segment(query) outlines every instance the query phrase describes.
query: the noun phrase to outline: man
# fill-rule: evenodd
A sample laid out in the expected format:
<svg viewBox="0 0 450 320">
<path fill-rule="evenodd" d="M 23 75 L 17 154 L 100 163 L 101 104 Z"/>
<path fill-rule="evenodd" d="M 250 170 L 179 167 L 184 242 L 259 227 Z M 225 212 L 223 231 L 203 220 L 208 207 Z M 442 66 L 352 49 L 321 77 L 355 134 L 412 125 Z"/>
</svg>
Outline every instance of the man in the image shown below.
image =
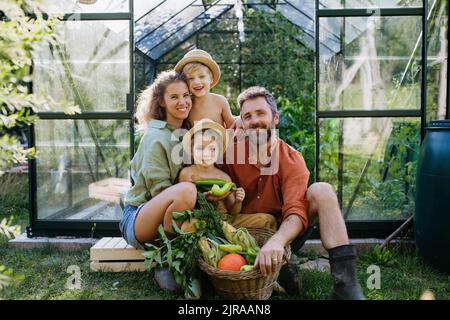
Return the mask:
<svg viewBox="0 0 450 320">
<path fill-rule="evenodd" d="M 243 203 L 242 214 L 235 218 L 234 225 L 253 226 L 257 223 L 267 227 L 279 225 L 278 230 L 261 249 L 255 265 L 259 266 L 262 273 L 267 274 L 274 272 L 274 266 L 282 262 L 284 247 L 304 232 L 310 224 L 318 219 L 320 226 L 320 235 L 323 246 L 329 253 L 331 273 L 336 281 L 330 298 L 358 300 L 364 297 L 356 276 L 356 250 L 349 242 L 345 223 L 342 216 L 337 198 L 331 186 L 326 183 L 319 182 L 307 187 L 309 173 L 302 155 L 276 136 L 274 132 L 279 120 L 275 98 L 263 87 L 252 87 L 239 94 L 238 101 L 243 128 L 247 137 L 235 142 L 233 146 L 227 150 L 227 158 L 222 168 L 235 182 L 246 190 L 246 198 Z M 296 288 L 292 288 L 292 284 L 298 285 L 297 272 L 292 272 L 292 267 L 286 264 L 280 273 L 279 282 L 289 293 L 294 293 Z M 271 160 L 262 159 L 260 150 L 266 151 Z M 249 150 L 250 156 L 242 157 L 243 149 Z M 258 150 L 256 158 L 253 150 Z M 287 273 L 290 277 L 284 277 Z"/>
</svg>

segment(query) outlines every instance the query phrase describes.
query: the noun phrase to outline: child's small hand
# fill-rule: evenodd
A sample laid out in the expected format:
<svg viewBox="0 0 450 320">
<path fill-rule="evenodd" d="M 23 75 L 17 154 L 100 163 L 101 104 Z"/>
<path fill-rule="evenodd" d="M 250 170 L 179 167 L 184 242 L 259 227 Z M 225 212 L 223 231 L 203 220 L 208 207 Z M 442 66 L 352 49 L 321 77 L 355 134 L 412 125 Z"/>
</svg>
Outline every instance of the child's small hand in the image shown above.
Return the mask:
<svg viewBox="0 0 450 320">
<path fill-rule="evenodd" d="M 240 187 L 235 190 L 235 201 L 238 202 L 243 202 L 243 201 L 245 197 L 245 190 L 241 187 Z"/>
<path fill-rule="evenodd" d="M 235 117 L 235 120 L 233 124 L 231 125 L 230 129 L 235 129 L 235 130 L 239 129 L 243 129 L 243 123 L 241 118 L 239 117 Z"/>
</svg>

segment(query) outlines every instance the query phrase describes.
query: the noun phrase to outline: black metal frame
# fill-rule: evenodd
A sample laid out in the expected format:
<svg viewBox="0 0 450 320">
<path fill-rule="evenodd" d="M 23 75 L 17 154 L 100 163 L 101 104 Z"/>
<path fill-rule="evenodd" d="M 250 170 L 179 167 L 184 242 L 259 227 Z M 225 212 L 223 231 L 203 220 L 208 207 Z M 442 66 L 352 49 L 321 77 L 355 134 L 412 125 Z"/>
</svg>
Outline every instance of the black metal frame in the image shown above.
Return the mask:
<svg viewBox="0 0 450 320">
<path fill-rule="evenodd" d="M 316 22 L 315 20 L 316 32 L 315 44 L 316 52 L 315 94 L 316 100 L 316 131 L 315 154 L 315 181 L 319 181 L 320 137 L 320 120 L 333 118 L 336 119 L 342 118 L 371 117 L 375 118 L 388 117 L 412 117 L 421 119 L 420 131 L 422 140 L 424 136 L 426 120 L 426 92 L 427 84 L 426 80 L 427 68 L 427 0 L 423 0 L 423 7 L 399 8 L 383 8 L 377 9 L 376 13 L 382 16 L 422 16 L 422 27 L 421 70 L 422 74 L 421 81 L 421 104 L 420 109 L 370 110 L 335 110 L 329 111 L 319 110 L 319 89 L 320 81 L 319 66 L 320 46 L 319 31 L 321 18 L 344 17 L 361 17 L 373 15 L 375 12 L 373 8 L 354 9 L 319 9 L 319 0 L 316 0 Z M 354 221 L 350 220 L 346 222 L 350 237 L 384 236 L 388 235 L 399 227 L 406 220 L 402 219 L 400 220 L 372 220 Z"/>
<path fill-rule="evenodd" d="M 32 158 L 29 162 L 29 213 L 30 211 L 29 226 L 26 228 L 28 237 L 41 236 L 89 236 L 93 237 L 110 236 L 119 234 L 118 221 L 106 220 L 77 220 L 73 221 L 67 220 L 39 220 L 37 209 L 37 183 L 36 160 Z M 129 61 L 130 74 L 129 93 L 126 98 L 126 111 L 116 112 L 86 112 L 81 114 L 69 115 L 62 112 L 44 112 L 36 114 L 40 119 L 81 120 L 109 119 L 124 120 L 129 120 L 130 126 L 130 160 L 134 153 L 134 54 L 134 30 L 133 7 L 133 0 L 129 0 L 129 12 L 115 13 L 85 13 L 77 14 L 76 18 L 81 21 L 104 20 L 129 20 Z M 31 124 L 28 134 L 28 143 L 30 148 L 36 146 L 35 135 L 35 126 Z M 65 14 L 62 19 L 65 21 L 74 20 L 73 14 Z M 28 88 L 32 89 L 31 83 Z"/>
</svg>

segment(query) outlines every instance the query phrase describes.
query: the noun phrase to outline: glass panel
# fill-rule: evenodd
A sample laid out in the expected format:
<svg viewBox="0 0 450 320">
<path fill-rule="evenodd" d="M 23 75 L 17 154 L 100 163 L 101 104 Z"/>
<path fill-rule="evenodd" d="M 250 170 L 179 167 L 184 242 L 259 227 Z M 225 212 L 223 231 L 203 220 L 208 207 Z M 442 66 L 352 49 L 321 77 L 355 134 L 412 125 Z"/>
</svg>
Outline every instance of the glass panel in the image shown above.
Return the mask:
<svg viewBox="0 0 450 320">
<path fill-rule="evenodd" d="M 143 16 L 152 11 L 161 4 L 167 1 L 168 0 L 151 0 L 153 1 L 145 0 L 133 0 L 133 5 L 134 17 L 135 21 L 141 19 Z"/>
<path fill-rule="evenodd" d="M 149 85 L 152 81 L 154 76 L 154 65 L 150 62 L 148 58 L 144 58 L 141 54 L 135 54 L 135 59 L 134 63 L 135 67 L 135 92 L 138 93 L 145 89 L 145 87 Z"/>
<path fill-rule="evenodd" d="M 129 121 L 121 120 L 38 120 L 35 129 L 36 134 L 37 166 L 37 193 L 38 219 L 117 220 L 121 219 L 122 211 L 119 205 L 122 193 L 126 191 L 129 184 L 128 171 L 130 156 L 130 144 Z"/>
<path fill-rule="evenodd" d="M 319 74 L 319 109 L 326 110 L 358 109 L 362 110 L 391 109 L 420 109 L 421 54 L 419 38 L 421 31 L 421 17 L 375 17 L 373 18 L 320 18 L 320 41 L 325 44 L 329 49 L 320 48 Z M 330 54 L 331 49 L 336 53 Z"/>
<path fill-rule="evenodd" d="M 422 7 L 422 0 L 319 0 L 320 8 L 332 9 L 349 8 L 384 8 L 407 7 Z"/>
<path fill-rule="evenodd" d="M 156 60 L 185 40 L 191 36 L 196 32 L 206 25 L 211 22 L 222 13 L 231 8 L 231 5 L 222 5 L 218 6 L 213 6 L 205 12 L 183 27 L 172 34 L 165 40 L 149 51 L 148 50 L 152 47 L 147 45 L 147 51 L 143 51 L 147 54 L 153 59 Z M 143 47 L 142 50 L 146 50 Z"/>
<path fill-rule="evenodd" d="M 301 28 L 307 34 L 314 39 L 315 29 L 315 0 L 291 0 L 286 2 L 286 4 L 277 6 L 277 10 L 285 17 L 290 21 Z"/>
<path fill-rule="evenodd" d="M 192 6 L 193 3 L 200 5 L 202 1 L 184 0 L 179 1 L 167 1 L 153 10 L 152 12 L 146 15 L 140 20 L 137 23 L 135 27 L 135 39 L 138 44 L 145 37 L 146 48 L 150 48 L 158 44 L 170 35 L 174 31 L 182 27 L 205 10 L 203 6 Z"/>
<path fill-rule="evenodd" d="M 420 119 L 386 118 L 347 118 L 345 119 L 321 119 L 319 125 L 320 135 L 319 180 L 332 184 L 342 201 L 343 214 L 347 220 L 367 220 L 400 219 L 408 217 L 413 213 L 414 207 L 415 181 L 417 162 L 420 145 Z"/>
<path fill-rule="evenodd" d="M 226 64 L 220 64 L 221 74 L 221 78 L 217 86 L 212 91 L 223 95 L 227 98 L 231 108 L 234 115 L 238 115 L 239 114 L 237 106 L 237 96 L 241 91 L 240 74 L 240 66 L 237 64 L 228 63 Z"/>
<path fill-rule="evenodd" d="M 428 40 L 427 90 L 427 121 L 439 119 L 444 119 L 448 113 L 446 106 L 447 105 L 448 75 L 448 1 L 429 0 Z"/>
<path fill-rule="evenodd" d="M 34 54 L 33 90 L 37 93 L 50 96 L 56 101 L 69 101 L 80 106 L 82 111 L 126 111 L 126 95 L 129 91 L 130 82 L 129 21 L 66 21 L 64 25 L 64 43 L 51 49 L 46 46 Z"/>
<path fill-rule="evenodd" d="M 129 12 L 129 0 L 62 0 L 54 1 L 56 0 L 43 0 L 40 6 L 44 12 L 51 13 L 106 13 Z"/>
<path fill-rule="evenodd" d="M 158 64 L 165 63 L 173 64 L 174 65 L 189 51 L 196 48 L 196 36 L 193 36 L 171 51 L 162 57 L 158 60 Z"/>
<path fill-rule="evenodd" d="M 202 49 L 208 52 L 213 58 L 217 63 L 237 63 L 239 60 L 239 33 L 210 33 L 212 32 L 204 33 L 203 32 L 199 34 L 198 41 L 198 48 Z"/>
<path fill-rule="evenodd" d="M 289 35 L 304 44 L 310 49 L 315 50 L 315 21 L 314 23 L 315 15 L 315 0 L 300 1 L 294 0 L 289 1 L 279 1 L 276 6 L 268 5 L 258 5 L 253 7 L 258 11 L 269 13 L 274 13 L 278 12 L 288 20 L 291 24 L 295 25 L 298 29 L 290 28 Z M 279 28 L 276 29 L 280 32 Z M 247 27 L 247 32 L 249 32 Z"/>
<path fill-rule="evenodd" d="M 237 19 L 234 10 L 230 10 L 222 15 L 212 23 L 205 27 L 204 30 L 209 32 L 238 31 L 237 26 Z M 244 29 L 248 29 L 247 26 L 244 25 Z M 244 12 L 244 19 L 247 18 Z"/>
</svg>

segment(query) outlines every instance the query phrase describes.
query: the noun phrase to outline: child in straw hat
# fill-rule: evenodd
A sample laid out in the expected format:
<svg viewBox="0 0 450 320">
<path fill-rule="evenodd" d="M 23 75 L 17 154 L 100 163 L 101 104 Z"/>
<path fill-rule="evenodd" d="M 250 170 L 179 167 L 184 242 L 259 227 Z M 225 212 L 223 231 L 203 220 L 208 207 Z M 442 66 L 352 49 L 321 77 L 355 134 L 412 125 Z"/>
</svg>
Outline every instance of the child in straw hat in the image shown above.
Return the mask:
<svg viewBox="0 0 450 320">
<path fill-rule="evenodd" d="M 179 175 L 179 182 L 191 182 L 202 179 L 221 179 L 231 183 L 230 176 L 216 167 L 216 163 L 226 149 L 228 142 L 228 138 L 226 134 L 226 130 L 220 125 L 209 119 L 204 119 L 195 123 L 195 126 L 190 129 L 183 137 L 183 149 L 187 157 L 193 160 L 193 164 L 182 169 Z M 233 215 L 240 213 L 242 207 L 242 203 L 245 197 L 245 190 L 240 187 L 235 190 L 224 197 L 223 201 L 219 201 L 217 210 L 222 213 L 229 213 Z"/>
<path fill-rule="evenodd" d="M 208 118 L 218 123 L 226 128 L 232 127 L 235 121 L 228 102 L 224 96 L 209 92 L 213 87 L 217 85 L 221 75 L 220 69 L 218 65 L 207 52 L 199 49 L 190 50 L 176 65 L 174 69 L 178 72 L 183 73 L 187 76 L 189 88 L 194 97 L 193 101 L 193 105 L 188 118 L 189 123 L 192 127 L 196 121 Z"/>
</svg>

